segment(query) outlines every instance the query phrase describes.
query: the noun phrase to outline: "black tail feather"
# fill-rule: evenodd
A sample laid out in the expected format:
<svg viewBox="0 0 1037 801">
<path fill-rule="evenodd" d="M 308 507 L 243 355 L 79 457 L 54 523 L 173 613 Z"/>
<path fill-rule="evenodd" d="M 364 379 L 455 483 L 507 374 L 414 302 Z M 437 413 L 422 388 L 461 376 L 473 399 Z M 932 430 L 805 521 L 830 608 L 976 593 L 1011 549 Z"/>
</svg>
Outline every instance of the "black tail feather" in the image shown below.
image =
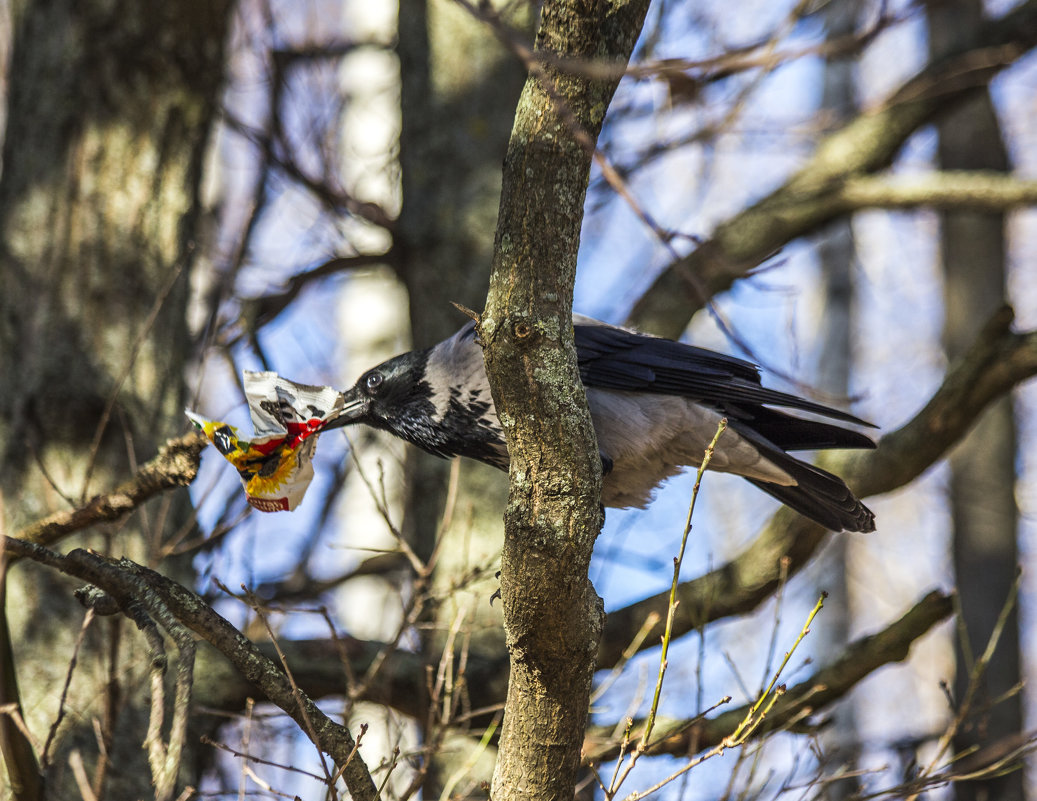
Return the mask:
<svg viewBox="0 0 1037 801">
<path fill-rule="evenodd" d="M 764 414 L 756 420 L 731 422 L 731 427 L 756 446 L 767 460 L 785 472 L 795 481 L 796 485 L 784 485 L 746 477 L 754 485 L 803 515 L 834 531 L 849 531 L 870 532 L 875 530 L 874 514 L 853 493 L 839 477 L 791 455 L 785 451 L 825 442 L 821 447 L 876 447 L 871 440 L 854 432 L 819 422 L 792 418 L 787 430 L 781 431 L 783 413 L 777 411 L 775 418 Z M 778 443 L 766 436 L 764 430 L 777 438 Z"/>
<path fill-rule="evenodd" d="M 756 486 L 801 514 L 834 531 L 870 532 L 875 530 L 875 515 L 852 492 L 840 478 L 821 469 L 788 457 L 788 461 L 780 465 L 798 481 L 796 486 L 786 486 L 753 479 L 748 479 Z M 789 469 L 792 462 L 796 468 Z"/>
</svg>

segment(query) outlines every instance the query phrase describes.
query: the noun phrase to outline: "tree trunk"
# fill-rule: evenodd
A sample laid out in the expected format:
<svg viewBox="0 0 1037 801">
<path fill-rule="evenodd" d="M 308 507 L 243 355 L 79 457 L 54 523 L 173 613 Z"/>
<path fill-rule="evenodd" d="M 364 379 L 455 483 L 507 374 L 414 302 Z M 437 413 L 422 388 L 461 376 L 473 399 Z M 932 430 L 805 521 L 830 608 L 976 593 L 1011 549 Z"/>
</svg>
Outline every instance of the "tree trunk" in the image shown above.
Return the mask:
<svg viewBox="0 0 1037 801">
<path fill-rule="evenodd" d="M 969 683 L 972 661 L 986 646 L 1016 575 L 1018 560 L 1016 536 L 1018 513 L 1014 495 L 1016 440 L 1011 398 L 1005 398 L 993 405 L 951 456 L 950 498 L 953 527 L 953 560 L 967 645 L 959 644 L 955 698 L 961 704 Z M 948 211 L 941 214 L 941 247 L 945 276 L 944 348 L 950 361 L 960 357 L 982 325 L 1005 300 L 1005 235 L 1003 214 Z M 980 683 L 981 690 L 954 745 L 960 752 L 1020 733 L 1022 726 L 1021 696 L 1017 694 L 993 707 L 990 703 L 1020 682 L 1018 619 L 1014 609 L 1000 639 L 997 652 Z M 938 158 L 941 169 L 981 169 L 1008 172 L 1008 159 L 989 94 L 985 92 L 940 120 Z M 971 0 L 927 4 L 931 53 L 937 56 L 954 48 L 980 25 L 983 4 Z M 954 785 L 957 799 L 1011 801 L 1024 798 L 1023 771 L 1017 770 L 1007 775 Z"/>
<path fill-rule="evenodd" d="M 402 123 L 400 139 L 402 206 L 393 242 L 400 254 L 400 274 L 410 298 L 410 318 L 415 347 L 427 347 L 454 333 L 466 320 L 450 302 L 478 309 L 486 295 L 504 154 L 524 76 L 523 65 L 500 43 L 490 26 L 449 0 L 403 0 L 400 7 L 398 51 L 401 63 Z M 433 580 L 433 592 L 443 600 L 430 610 L 423 633 L 424 652 L 432 663 L 438 660 L 453 624 L 463 616 L 462 638 L 474 658 L 495 660 L 504 652 L 504 640 L 499 609 L 488 603 L 498 585 L 494 575 L 503 539 L 502 516 L 506 499 L 506 477 L 493 468 L 467 460 L 460 462 L 456 495 L 447 526 L 442 525 L 451 464 L 408 447 L 405 528 L 418 553 L 427 558 L 441 537 Z M 437 798 L 447 780 L 465 763 L 479 739 L 468 740 L 462 732 L 450 732 L 432 763 L 423 791 Z M 513 6 L 503 22 L 519 30 L 531 28 L 530 6 Z M 493 758 L 466 770 L 465 783 L 489 782 Z M 463 583 L 477 567 L 483 569 L 473 581 Z M 426 740 L 443 735 L 427 728 Z"/>
<path fill-rule="evenodd" d="M 554 68 L 553 59 L 600 59 L 616 66 L 627 63 L 643 24 L 647 1 L 590 6 L 560 0 L 544 4 L 535 52 L 538 59 L 523 89 L 506 155 L 489 296 L 479 327 L 493 398 L 506 434 L 511 461 L 501 578 L 502 602 L 511 670 L 492 795 L 493 799 L 572 799 L 603 617 L 602 605 L 586 575 L 594 542 L 601 524 L 600 501 L 601 464 L 577 367 L 571 322 L 575 272 L 592 152 L 619 78 L 596 81 Z"/>
<path fill-rule="evenodd" d="M 182 429 L 183 370 L 190 346 L 185 320 L 202 158 L 222 76 L 229 3 L 29 2 L 14 5 L 9 104 L 0 193 L 0 343 L 5 381 L 0 382 L 0 442 L 3 521 L 7 533 L 125 478 L 134 464 L 152 456 L 158 442 Z M 151 797 L 150 776 L 141 747 L 146 729 L 146 706 L 140 703 L 148 672 L 137 631 L 116 618 L 94 623 L 86 638 L 69 694 L 67 718 L 48 754 L 48 795 L 57 798 L 80 797 L 69 780 L 68 757 L 79 749 L 96 791 L 114 798 Z M 26 720 L 35 739 L 42 744 L 58 714 L 56 693 L 67 671 L 83 609 L 71 598 L 71 586 L 50 571 L 19 563 L 9 571 L 7 611 Z M 155 564 L 167 532 L 186 520 L 186 493 L 176 500 L 81 538 L 89 547 Z M 101 764 L 92 722 L 98 719 L 111 761 Z"/>
<path fill-rule="evenodd" d="M 836 397 L 848 397 L 854 323 L 854 288 L 853 275 L 856 253 L 851 217 L 843 217 L 825 226 L 818 241 L 818 256 L 821 268 L 824 294 L 821 327 L 820 388 Z M 822 589 L 828 592 L 825 614 L 819 621 L 822 627 L 823 650 L 828 653 L 842 653 L 849 641 L 851 610 L 847 584 L 848 564 L 852 543 L 850 537 L 838 536 L 831 541 L 824 554 L 825 565 L 818 572 L 825 577 Z M 825 60 L 821 112 L 832 129 L 845 125 L 857 112 L 854 59 L 837 57 Z M 859 738 L 853 699 L 847 697 L 832 712 L 833 724 L 820 735 L 825 756 L 829 761 L 828 773 L 855 773 Z M 826 38 L 830 41 L 854 34 L 858 5 L 851 0 L 836 0 L 825 7 Z M 824 792 L 827 801 L 836 801 L 852 796 L 860 788 L 857 779 L 827 782 Z"/>
</svg>

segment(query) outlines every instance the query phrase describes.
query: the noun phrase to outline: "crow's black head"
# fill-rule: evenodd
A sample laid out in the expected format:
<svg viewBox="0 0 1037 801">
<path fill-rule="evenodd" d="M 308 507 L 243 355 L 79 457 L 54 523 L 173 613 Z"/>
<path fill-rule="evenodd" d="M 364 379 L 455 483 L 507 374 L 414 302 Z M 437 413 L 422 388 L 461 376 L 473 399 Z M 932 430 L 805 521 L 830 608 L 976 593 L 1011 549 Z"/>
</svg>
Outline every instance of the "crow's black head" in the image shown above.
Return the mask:
<svg viewBox="0 0 1037 801">
<path fill-rule="evenodd" d="M 437 456 L 448 457 L 463 455 L 505 468 L 507 463 L 507 451 L 482 367 L 481 350 L 466 339 L 452 338 L 434 348 L 406 353 L 388 360 L 363 374 L 352 388 L 342 394 L 343 408 L 339 416 L 326 427 L 331 428 L 360 423 L 387 431 Z"/>
<path fill-rule="evenodd" d="M 435 408 L 431 400 L 433 392 L 425 377 L 428 351 L 413 351 L 390 359 L 364 373 L 352 388 L 343 394 L 344 409 L 329 428 L 361 423 L 390 432 L 407 440 L 421 445 L 426 431 L 435 419 Z"/>
</svg>

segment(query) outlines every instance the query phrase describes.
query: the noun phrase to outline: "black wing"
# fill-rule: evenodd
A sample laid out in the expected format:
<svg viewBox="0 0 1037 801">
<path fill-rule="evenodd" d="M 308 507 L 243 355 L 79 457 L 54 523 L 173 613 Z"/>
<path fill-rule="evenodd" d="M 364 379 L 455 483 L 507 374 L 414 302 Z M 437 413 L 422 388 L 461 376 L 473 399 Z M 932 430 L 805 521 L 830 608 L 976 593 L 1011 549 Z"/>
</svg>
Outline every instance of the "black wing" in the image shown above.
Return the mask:
<svg viewBox="0 0 1037 801">
<path fill-rule="evenodd" d="M 691 398 L 751 427 L 756 433 L 784 450 L 795 450 L 840 447 L 874 447 L 874 443 L 865 435 L 835 425 L 794 417 L 771 407 L 776 406 L 801 410 L 861 426 L 872 426 L 853 415 L 798 396 L 762 387 L 758 368 L 750 362 L 674 341 L 641 334 L 610 326 L 576 324 L 574 330 L 580 373 L 585 386 L 624 391 L 670 394 Z"/>
</svg>

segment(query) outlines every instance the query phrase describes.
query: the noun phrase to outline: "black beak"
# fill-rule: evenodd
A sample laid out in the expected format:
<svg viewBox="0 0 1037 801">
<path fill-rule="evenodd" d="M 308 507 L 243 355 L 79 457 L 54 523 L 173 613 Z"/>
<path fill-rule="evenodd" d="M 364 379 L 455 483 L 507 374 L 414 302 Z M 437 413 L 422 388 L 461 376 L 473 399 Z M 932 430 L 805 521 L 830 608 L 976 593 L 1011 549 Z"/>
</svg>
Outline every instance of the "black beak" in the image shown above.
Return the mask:
<svg viewBox="0 0 1037 801">
<path fill-rule="evenodd" d="M 335 413 L 328 423 L 323 426 L 323 430 L 338 428 L 362 421 L 368 410 L 368 401 L 360 393 L 356 387 L 340 394 L 341 407 Z"/>
</svg>

